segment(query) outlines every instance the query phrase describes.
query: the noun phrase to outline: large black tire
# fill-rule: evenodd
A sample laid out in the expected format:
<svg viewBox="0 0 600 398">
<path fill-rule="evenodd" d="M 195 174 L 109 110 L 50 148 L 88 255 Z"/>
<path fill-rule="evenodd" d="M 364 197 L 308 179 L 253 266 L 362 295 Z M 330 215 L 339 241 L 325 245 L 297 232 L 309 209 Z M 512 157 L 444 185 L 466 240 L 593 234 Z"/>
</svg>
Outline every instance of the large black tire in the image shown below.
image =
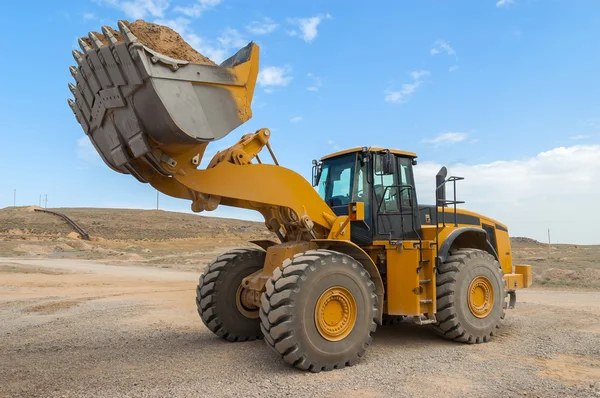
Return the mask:
<svg viewBox="0 0 600 398">
<path fill-rule="evenodd" d="M 377 298 L 374 285 L 368 273 L 359 262 L 344 254 L 328 250 L 310 250 L 284 262 L 283 267 L 276 269 L 272 277 L 267 281 L 266 289 L 261 298 L 262 305 L 260 309 L 261 327 L 266 343 L 288 363 L 300 369 L 316 372 L 333 370 L 356 364 L 365 354 L 366 349 L 372 341 L 371 333 L 375 331 L 377 316 Z M 355 302 L 356 316 L 353 326 L 345 337 L 338 341 L 326 340 L 318 330 L 315 315 L 317 304 L 325 291 L 335 287 L 341 287 L 349 292 Z"/>
<path fill-rule="evenodd" d="M 447 260 L 438 267 L 437 286 L 437 315 L 438 323 L 433 329 L 444 338 L 465 343 L 480 343 L 487 342 L 498 330 L 501 326 L 504 318 L 504 305 L 506 294 L 504 287 L 503 273 L 499 263 L 493 256 L 484 251 L 473 249 L 459 249 L 451 252 Z M 485 277 L 489 282 L 493 290 L 493 300 L 488 314 L 481 318 L 474 315 L 469 306 L 469 286 L 477 277 Z"/>
<path fill-rule="evenodd" d="M 197 310 L 205 326 L 218 336 L 230 341 L 250 341 L 262 338 L 257 308 L 256 316 L 250 317 L 239 311 L 237 302 L 238 288 L 245 277 L 261 269 L 264 264 L 266 252 L 259 249 L 237 249 L 225 253 L 214 260 L 200 277 L 196 297 Z"/>
</svg>

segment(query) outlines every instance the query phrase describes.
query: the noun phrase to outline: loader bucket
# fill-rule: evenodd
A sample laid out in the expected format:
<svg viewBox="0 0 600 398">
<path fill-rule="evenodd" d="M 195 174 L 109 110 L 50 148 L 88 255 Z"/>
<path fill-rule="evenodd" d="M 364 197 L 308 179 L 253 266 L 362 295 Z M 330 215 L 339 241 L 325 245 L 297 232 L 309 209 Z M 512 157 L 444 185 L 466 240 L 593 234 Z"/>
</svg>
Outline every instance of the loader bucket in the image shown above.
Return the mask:
<svg viewBox="0 0 600 398">
<path fill-rule="evenodd" d="M 218 66 L 193 63 L 168 57 L 145 46 L 133 34 L 125 21 L 118 21 L 119 34 L 107 27 L 103 27 L 101 36 L 90 32 L 89 38 L 79 39 L 79 44 L 83 52 L 72 50 L 77 66 L 69 67 L 76 84 L 68 83 L 74 98 L 67 100 L 82 128 L 106 164 L 115 171 L 133 175 L 142 182 L 146 182 L 139 164 L 148 165 L 163 175 L 170 175 L 164 164 L 173 166 L 173 160 L 165 152 L 178 153 L 188 148 L 220 139 L 251 118 L 251 103 L 257 78 L 259 47 L 252 42 Z"/>
</svg>

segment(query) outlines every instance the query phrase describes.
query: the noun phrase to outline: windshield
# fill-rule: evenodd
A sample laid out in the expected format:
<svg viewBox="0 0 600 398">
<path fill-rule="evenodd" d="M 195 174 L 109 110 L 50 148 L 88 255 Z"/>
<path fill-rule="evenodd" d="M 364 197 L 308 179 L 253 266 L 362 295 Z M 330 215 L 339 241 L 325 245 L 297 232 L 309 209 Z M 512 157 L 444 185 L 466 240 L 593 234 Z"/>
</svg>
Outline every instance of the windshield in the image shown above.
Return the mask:
<svg viewBox="0 0 600 398">
<path fill-rule="evenodd" d="M 330 207 L 347 206 L 352 200 L 352 190 L 356 158 L 356 154 L 350 154 L 348 155 L 326 160 L 323 163 L 321 175 L 319 180 L 318 189 L 319 194 Z"/>
</svg>

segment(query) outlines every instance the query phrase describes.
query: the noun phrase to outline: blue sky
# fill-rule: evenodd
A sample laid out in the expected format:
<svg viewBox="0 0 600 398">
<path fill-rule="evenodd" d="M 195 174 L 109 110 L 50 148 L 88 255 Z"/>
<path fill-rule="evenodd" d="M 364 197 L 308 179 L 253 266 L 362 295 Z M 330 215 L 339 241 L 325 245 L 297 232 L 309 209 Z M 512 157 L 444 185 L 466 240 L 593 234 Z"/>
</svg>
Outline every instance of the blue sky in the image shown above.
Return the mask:
<svg viewBox="0 0 600 398">
<path fill-rule="evenodd" d="M 59 2 L 13 2 L 2 7 L 0 52 L 5 56 L 0 66 L 3 94 L 0 98 L 1 133 L 0 207 L 13 205 L 13 189 L 17 189 L 17 205 L 38 204 L 39 194 L 48 194 L 48 207 L 80 206 L 154 208 L 155 190 L 107 168 L 91 148 L 67 104 L 72 49 L 76 47 L 76 38 L 105 24 L 115 27 L 117 20 L 140 18 L 173 26 L 198 50 L 219 62 L 253 39 L 261 46 L 261 72 L 253 106 L 254 118 L 224 139 L 209 146 L 209 155 L 236 141 L 239 136 L 265 126 L 273 130 L 272 144 L 282 164 L 309 177 L 312 159 L 345 147 L 371 145 L 417 151 L 420 163 L 416 170 L 420 201 L 431 201 L 436 170 L 442 165 L 467 178 L 457 192 L 470 209 L 486 214 L 508 224 L 511 234 L 544 239 L 549 227 L 556 241 L 579 243 L 600 243 L 595 227 L 600 221 L 594 200 L 600 195 L 600 54 L 597 43 L 600 32 L 600 1 L 573 0 L 321 1 L 169 0 L 66 0 Z M 161 209 L 189 211 L 189 203 L 161 196 Z M 255 214 L 222 207 L 211 215 L 256 218 Z"/>
</svg>

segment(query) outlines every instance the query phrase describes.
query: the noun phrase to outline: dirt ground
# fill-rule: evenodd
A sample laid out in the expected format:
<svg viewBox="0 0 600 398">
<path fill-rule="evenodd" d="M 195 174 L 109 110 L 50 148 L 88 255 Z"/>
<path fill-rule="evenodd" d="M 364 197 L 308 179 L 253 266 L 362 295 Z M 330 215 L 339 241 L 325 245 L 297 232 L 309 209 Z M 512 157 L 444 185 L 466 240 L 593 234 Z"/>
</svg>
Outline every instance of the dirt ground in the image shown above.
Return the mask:
<svg viewBox="0 0 600 398">
<path fill-rule="evenodd" d="M 274 239 L 263 224 L 160 211 L 112 209 L 56 209 L 71 217 L 91 233 L 92 241 L 82 241 L 62 219 L 26 207 L 0 209 L 0 384 L 0 397 L 157 396 L 267 396 L 464 397 L 600 397 L 600 246 L 545 245 L 528 238 L 513 238 L 512 247 L 516 263 L 532 264 L 535 287 L 518 293 L 517 309 L 508 311 L 502 334 L 487 344 L 472 346 L 443 341 L 428 330 L 409 323 L 379 328 L 365 359 L 355 367 L 313 375 L 288 367 L 261 342 L 231 343 L 220 340 L 204 327 L 195 309 L 195 288 L 200 271 L 216 256 L 231 248 L 249 246 L 252 239 Z"/>
<path fill-rule="evenodd" d="M 194 272 L 143 266 L 108 265 L 89 260 L 0 258 L 0 358 L 0 397 L 155 396 L 333 396 L 394 397 L 512 397 L 587 397 L 600 396 L 600 292 L 531 290 L 520 293 L 517 308 L 508 312 L 503 332 L 491 342 L 483 345 L 465 345 L 441 340 L 426 329 L 408 323 L 379 328 L 365 359 L 357 365 L 340 371 L 312 374 L 296 370 L 286 365 L 261 341 L 246 343 L 229 343 L 216 337 L 204 327 L 196 313 L 194 291 L 200 267 Z"/>
</svg>

